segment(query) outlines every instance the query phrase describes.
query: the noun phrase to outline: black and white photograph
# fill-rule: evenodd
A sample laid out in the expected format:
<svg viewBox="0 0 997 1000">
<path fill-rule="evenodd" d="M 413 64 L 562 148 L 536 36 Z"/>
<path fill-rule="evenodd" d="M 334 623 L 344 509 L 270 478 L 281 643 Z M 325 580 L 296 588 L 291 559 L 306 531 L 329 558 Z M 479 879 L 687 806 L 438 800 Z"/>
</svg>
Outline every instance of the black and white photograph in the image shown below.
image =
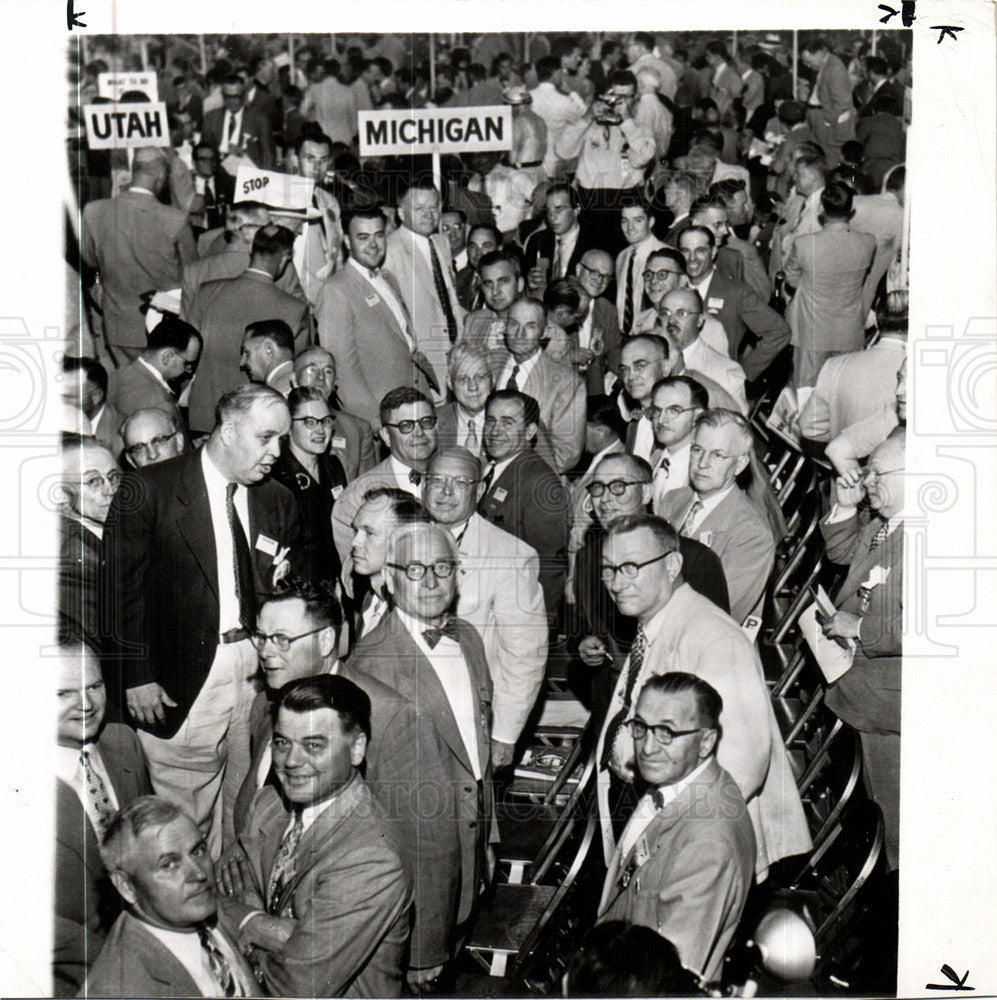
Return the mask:
<svg viewBox="0 0 997 1000">
<path fill-rule="evenodd" d="M 15 722 L 4 737 L 10 874 L 0 986 L 5 995 L 68 997 L 891 997 L 997 993 L 994 767 L 997 369 L 994 5 L 982 2 L 713 3 L 372 2 L 322 10 L 254 4 L 14 3 L 0 15 L 24 37 L 10 36 L 8 203 L 14 213 L 0 369 L 9 541 L 0 556 Z"/>
</svg>

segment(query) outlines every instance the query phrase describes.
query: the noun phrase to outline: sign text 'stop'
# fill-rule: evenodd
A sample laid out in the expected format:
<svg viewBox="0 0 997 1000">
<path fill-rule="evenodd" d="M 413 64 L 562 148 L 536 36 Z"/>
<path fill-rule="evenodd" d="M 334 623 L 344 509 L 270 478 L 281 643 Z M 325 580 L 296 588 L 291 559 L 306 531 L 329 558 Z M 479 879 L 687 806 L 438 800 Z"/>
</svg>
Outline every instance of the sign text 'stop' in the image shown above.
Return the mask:
<svg viewBox="0 0 997 1000">
<path fill-rule="evenodd" d="M 360 156 L 438 153 L 460 153 L 510 150 L 512 146 L 512 115 L 510 106 L 500 105 L 480 107 L 407 109 L 360 112 L 358 117 Z"/>
</svg>

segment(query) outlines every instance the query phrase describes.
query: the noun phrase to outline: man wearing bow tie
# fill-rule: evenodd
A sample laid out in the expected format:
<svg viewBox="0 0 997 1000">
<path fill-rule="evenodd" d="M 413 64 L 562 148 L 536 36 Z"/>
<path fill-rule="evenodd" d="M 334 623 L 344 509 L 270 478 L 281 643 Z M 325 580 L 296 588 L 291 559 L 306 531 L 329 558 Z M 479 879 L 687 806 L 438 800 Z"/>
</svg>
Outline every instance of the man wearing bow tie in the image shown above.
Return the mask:
<svg viewBox="0 0 997 1000">
<path fill-rule="evenodd" d="M 652 677 L 643 687 L 628 725 L 640 778 L 649 786 L 623 831 L 609 865 L 599 912 L 599 921 L 618 920 L 649 927 L 676 945 L 682 964 L 708 981 L 719 980 L 725 953 L 732 942 L 752 883 L 756 847 L 752 824 L 742 795 L 731 775 L 717 763 L 716 749 L 721 737 L 722 698 L 710 684 L 689 672 L 671 672 Z"/>
<path fill-rule="evenodd" d="M 361 638 L 345 665 L 350 675 L 362 688 L 368 676 L 384 683 L 415 709 L 411 715 L 390 717 L 373 696 L 372 746 L 389 737 L 398 748 L 391 761 L 368 778 L 377 796 L 392 796 L 393 813 L 412 812 L 417 832 L 403 848 L 414 886 L 415 914 L 408 979 L 411 985 L 436 981 L 457 952 L 485 875 L 486 845 L 490 841 L 492 796 L 490 778 L 492 684 L 481 638 L 468 622 L 448 615 L 457 593 L 458 561 L 456 541 L 447 529 L 434 525 L 408 524 L 393 533 L 386 554 L 385 582 L 395 605 L 374 630 Z"/>
</svg>

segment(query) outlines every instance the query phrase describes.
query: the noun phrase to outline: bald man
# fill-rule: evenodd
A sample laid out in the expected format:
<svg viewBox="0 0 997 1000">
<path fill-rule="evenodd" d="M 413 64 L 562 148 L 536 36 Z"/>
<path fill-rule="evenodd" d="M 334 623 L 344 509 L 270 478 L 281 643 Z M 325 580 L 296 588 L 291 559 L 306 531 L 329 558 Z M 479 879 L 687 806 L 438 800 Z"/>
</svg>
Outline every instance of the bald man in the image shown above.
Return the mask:
<svg viewBox="0 0 997 1000">
<path fill-rule="evenodd" d="M 183 453 L 186 446 L 186 436 L 182 427 L 173 416 L 157 408 L 148 408 L 135 411 L 123 424 L 121 432 L 124 443 L 124 456 L 132 467 L 139 468 L 160 462 Z"/>
<path fill-rule="evenodd" d="M 601 395 L 606 392 L 606 375 L 615 373 L 620 361 L 621 338 L 617 314 L 614 304 L 606 296 L 613 283 L 615 272 L 613 258 L 605 250 L 591 249 L 586 251 L 575 266 L 574 274 L 582 288 L 590 298 L 586 312 L 579 324 L 578 336 L 580 345 L 591 351 L 593 355 L 587 370 L 587 391 L 589 395 Z"/>
</svg>

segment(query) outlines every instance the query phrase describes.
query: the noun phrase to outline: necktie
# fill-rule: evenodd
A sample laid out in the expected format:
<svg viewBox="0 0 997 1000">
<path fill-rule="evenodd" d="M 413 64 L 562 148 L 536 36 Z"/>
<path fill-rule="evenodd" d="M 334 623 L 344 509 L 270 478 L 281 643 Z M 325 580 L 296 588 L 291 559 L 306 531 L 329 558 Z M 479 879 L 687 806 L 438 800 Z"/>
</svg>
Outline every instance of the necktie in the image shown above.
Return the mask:
<svg viewBox="0 0 997 1000">
<path fill-rule="evenodd" d="M 516 378 L 520 370 L 520 365 L 514 365 L 510 376 L 504 388 L 508 390 L 518 391 L 519 387 Z"/>
<path fill-rule="evenodd" d="M 451 344 L 455 343 L 458 333 L 456 319 L 453 312 L 438 253 L 430 237 L 429 243 L 431 260 L 435 289 L 446 319 L 448 336 Z"/>
<path fill-rule="evenodd" d="M 417 486 L 421 485 L 423 475 L 419 470 L 411 469 L 408 475 L 409 482 Z"/>
<path fill-rule="evenodd" d="M 472 311 L 482 308 L 481 282 L 479 277 L 476 272 L 472 280 L 471 291 L 471 297 L 470 306 Z"/>
<path fill-rule="evenodd" d="M 198 929 L 198 934 L 201 945 L 206 953 L 211 974 L 222 990 L 225 997 L 232 997 L 236 995 L 236 983 L 230 966 L 224 955 L 215 942 L 207 927 L 202 925 Z"/>
<path fill-rule="evenodd" d="M 243 628 L 251 631 L 255 625 L 256 603 L 251 558 L 246 536 L 234 505 L 234 496 L 238 483 L 229 483 L 226 487 L 226 512 L 233 542 L 233 548 L 236 588 L 239 605 L 240 622 Z"/>
<path fill-rule="evenodd" d="M 478 437 L 475 426 L 475 422 L 473 419 L 468 422 L 468 428 L 464 443 L 464 447 L 473 454 L 477 454 L 479 447 Z"/>
<path fill-rule="evenodd" d="M 870 552 L 876 549 L 885 539 L 888 533 L 888 522 L 884 522 L 871 541 L 870 546 Z"/>
<path fill-rule="evenodd" d="M 681 528 L 680 534 L 685 537 L 690 537 L 695 521 L 703 507 L 702 501 L 696 498 L 690 508 Z"/>
<path fill-rule="evenodd" d="M 489 464 L 482 480 L 483 489 L 482 498 L 487 495 L 493 481 L 495 469 L 495 465 L 494 462 Z"/>
<path fill-rule="evenodd" d="M 623 317 L 623 333 L 627 335 L 631 334 L 634 318 L 634 308 L 633 304 L 634 288 L 634 272 L 636 257 L 635 251 L 632 251 L 628 265 L 625 289 Z"/>
<path fill-rule="evenodd" d="M 237 117 L 235 113 L 227 112 L 229 117 L 227 135 L 227 142 L 230 146 L 235 142 L 237 134 Z"/>
<path fill-rule="evenodd" d="M 303 833 L 303 821 L 301 811 L 295 808 L 293 824 L 284 836 L 270 876 L 267 894 L 267 904 L 268 912 L 272 915 L 279 915 L 276 909 L 283 887 L 294 876 L 294 856 Z"/>
<path fill-rule="evenodd" d="M 459 643 L 459 630 L 454 620 L 449 620 L 441 628 L 428 628 L 421 633 L 430 649 L 434 649 L 440 640 L 445 637 Z"/>
<path fill-rule="evenodd" d="M 109 823 L 114 814 L 107 789 L 98 772 L 91 767 L 90 756 L 87 750 L 83 749 L 80 754 L 80 759 L 84 775 L 87 800 L 93 808 L 97 819 L 97 836 L 102 839 Z"/>
<path fill-rule="evenodd" d="M 555 250 L 551 266 L 551 280 L 554 281 L 561 277 L 562 263 L 562 238 L 559 234 L 555 239 Z"/>
<path fill-rule="evenodd" d="M 635 641 L 631 648 L 623 698 L 624 704 L 610 722 L 607 729 L 599 768 L 606 769 L 613 756 L 614 747 L 623 730 L 624 724 L 629 714 L 635 685 L 644 661 L 647 643 L 643 625 L 638 625 Z"/>
</svg>

